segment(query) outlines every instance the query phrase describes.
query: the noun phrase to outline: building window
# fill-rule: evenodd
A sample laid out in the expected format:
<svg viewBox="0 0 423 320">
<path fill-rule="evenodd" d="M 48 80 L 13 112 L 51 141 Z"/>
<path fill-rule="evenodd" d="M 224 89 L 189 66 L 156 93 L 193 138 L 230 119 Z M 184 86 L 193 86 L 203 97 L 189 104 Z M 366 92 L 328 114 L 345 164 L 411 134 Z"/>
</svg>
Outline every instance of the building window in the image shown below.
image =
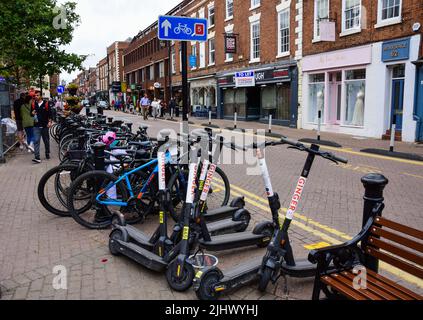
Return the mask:
<svg viewBox="0 0 423 320">
<path fill-rule="evenodd" d="M 361 27 L 361 0 L 343 0 L 343 31 L 351 30 L 356 29 L 360 29 Z"/>
<path fill-rule="evenodd" d="M 401 22 L 402 6 L 402 0 L 378 0 L 378 24 L 382 24 L 396 23 Z"/>
<path fill-rule="evenodd" d="M 289 54 L 290 48 L 290 15 L 289 8 L 284 10 L 279 13 L 279 42 L 278 40 L 279 46 L 279 55 Z"/>
<path fill-rule="evenodd" d="M 250 10 L 254 9 L 259 7 L 261 2 L 260 0 L 251 0 L 251 6 Z"/>
<path fill-rule="evenodd" d="M 151 81 L 155 79 L 155 72 L 154 72 L 155 70 L 154 65 L 151 65 L 149 68 L 149 80 Z"/>
<path fill-rule="evenodd" d="M 180 72 L 182 72 L 182 48 L 179 48 L 179 58 L 180 66 L 179 64 L 180 68 Z"/>
<path fill-rule="evenodd" d="M 209 28 L 210 28 L 214 27 L 215 23 L 215 10 L 214 6 L 212 6 L 208 8 L 208 24 Z"/>
<path fill-rule="evenodd" d="M 208 41 L 209 47 L 209 65 L 214 65 L 215 63 L 215 39 L 211 39 Z"/>
<path fill-rule="evenodd" d="M 234 9 L 233 6 L 233 0 L 226 0 L 226 19 L 228 20 L 233 18 Z"/>
<path fill-rule="evenodd" d="M 196 61 L 197 59 L 197 45 L 195 44 L 191 46 L 191 55 L 196 57 Z M 197 67 L 195 66 L 191 66 L 191 69 L 195 69 Z"/>
<path fill-rule="evenodd" d="M 320 37 L 320 22 L 323 20 L 328 20 L 329 18 L 329 0 L 315 0 L 314 17 L 314 39 L 319 41 Z"/>
<path fill-rule="evenodd" d="M 145 82 L 145 69 L 141 69 L 140 71 L 141 75 L 141 82 Z"/>
<path fill-rule="evenodd" d="M 251 61 L 256 62 L 260 60 L 260 23 L 259 21 L 251 24 Z"/>
<path fill-rule="evenodd" d="M 361 126 L 365 125 L 364 124 L 365 96 L 365 89 L 366 69 L 360 69 L 358 70 L 351 70 L 345 71 L 345 86 L 346 94 L 345 117 L 345 125 Z"/>
<path fill-rule="evenodd" d="M 165 76 L 165 65 L 164 61 L 163 61 L 159 63 L 159 76 L 160 78 L 164 78 Z"/>
<path fill-rule="evenodd" d="M 324 119 L 325 93 L 325 76 L 324 72 L 319 74 L 313 74 L 309 76 L 309 103 L 308 122 L 314 123 L 318 123 L 318 111 L 322 111 L 322 119 Z"/>
</svg>

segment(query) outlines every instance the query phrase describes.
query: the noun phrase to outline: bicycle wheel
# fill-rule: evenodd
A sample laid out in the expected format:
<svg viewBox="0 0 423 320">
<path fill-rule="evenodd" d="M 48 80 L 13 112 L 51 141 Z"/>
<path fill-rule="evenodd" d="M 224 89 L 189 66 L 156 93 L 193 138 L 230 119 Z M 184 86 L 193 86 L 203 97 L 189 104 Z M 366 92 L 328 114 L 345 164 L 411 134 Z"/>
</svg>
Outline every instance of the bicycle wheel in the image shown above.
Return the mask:
<svg viewBox="0 0 423 320">
<path fill-rule="evenodd" d="M 38 185 L 37 195 L 42 206 L 51 213 L 63 217 L 69 217 L 70 214 L 67 208 L 67 196 L 70 186 L 79 174 L 80 169 L 79 165 L 70 163 L 56 167 L 47 172 L 41 179 Z"/>
</svg>

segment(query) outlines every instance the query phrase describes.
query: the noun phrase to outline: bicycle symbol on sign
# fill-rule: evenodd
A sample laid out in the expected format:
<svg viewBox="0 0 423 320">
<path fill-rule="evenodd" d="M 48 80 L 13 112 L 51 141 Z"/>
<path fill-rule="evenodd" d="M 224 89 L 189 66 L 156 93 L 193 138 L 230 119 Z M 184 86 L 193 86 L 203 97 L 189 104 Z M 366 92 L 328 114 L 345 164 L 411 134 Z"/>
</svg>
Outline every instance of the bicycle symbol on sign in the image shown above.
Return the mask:
<svg viewBox="0 0 423 320">
<path fill-rule="evenodd" d="M 175 28 L 174 31 L 175 34 L 180 34 L 182 32 L 183 34 L 190 35 L 193 33 L 193 30 L 188 27 L 187 24 L 183 24 L 179 23 L 178 25 L 179 26 Z"/>
</svg>

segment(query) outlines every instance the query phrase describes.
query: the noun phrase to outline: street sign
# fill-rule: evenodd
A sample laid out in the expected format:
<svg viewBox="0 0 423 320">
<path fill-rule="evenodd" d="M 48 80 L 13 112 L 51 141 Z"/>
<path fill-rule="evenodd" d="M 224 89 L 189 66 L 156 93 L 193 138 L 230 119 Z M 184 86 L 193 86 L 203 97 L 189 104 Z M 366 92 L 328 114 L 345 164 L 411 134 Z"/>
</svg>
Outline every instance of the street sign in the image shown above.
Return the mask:
<svg viewBox="0 0 423 320">
<path fill-rule="evenodd" d="M 159 28 L 159 39 L 162 40 L 187 41 L 196 41 L 203 42 L 207 41 L 208 33 L 208 24 L 207 19 L 189 18 L 185 17 L 171 16 L 159 16 L 158 26 Z"/>
<path fill-rule="evenodd" d="M 195 68 L 197 64 L 197 59 L 196 55 L 190 55 L 189 59 L 189 63 L 191 68 Z"/>
<path fill-rule="evenodd" d="M 64 86 L 58 86 L 57 88 L 57 92 L 60 96 L 61 95 L 63 94 L 65 89 Z"/>
<path fill-rule="evenodd" d="M 255 72 L 253 71 L 247 71 L 245 72 L 237 72 L 235 75 L 235 83 L 236 87 L 254 87 L 255 85 Z"/>
</svg>

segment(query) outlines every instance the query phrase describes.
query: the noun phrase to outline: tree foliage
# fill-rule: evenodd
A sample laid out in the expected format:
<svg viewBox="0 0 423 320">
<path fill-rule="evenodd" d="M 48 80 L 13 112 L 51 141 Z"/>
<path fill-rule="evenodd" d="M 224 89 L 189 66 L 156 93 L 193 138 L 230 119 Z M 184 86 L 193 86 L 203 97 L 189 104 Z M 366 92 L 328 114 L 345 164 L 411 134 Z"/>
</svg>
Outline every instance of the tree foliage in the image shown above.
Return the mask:
<svg viewBox="0 0 423 320">
<path fill-rule="evenodd" d="M 75 12 L 76 2 L 65 2 L 58 10 L 57 0 L 9 0 L 0 2 L 0 74 L 13 77 L 18 80 L 16 76 L 40 80 L 45 75 L 52 75 L 64 71 L 71 72 L 81 68 L 82 63 L 87 57 L 65 52 L 64 47 L 71 43 L 74 31 L 80 21 L 79 15 Z M 61 28 L 56 27 L 58 22 L 65 27 Z M 65 20 L 57 18 L 61 16 L 65 17 Z"/>
</svg>

